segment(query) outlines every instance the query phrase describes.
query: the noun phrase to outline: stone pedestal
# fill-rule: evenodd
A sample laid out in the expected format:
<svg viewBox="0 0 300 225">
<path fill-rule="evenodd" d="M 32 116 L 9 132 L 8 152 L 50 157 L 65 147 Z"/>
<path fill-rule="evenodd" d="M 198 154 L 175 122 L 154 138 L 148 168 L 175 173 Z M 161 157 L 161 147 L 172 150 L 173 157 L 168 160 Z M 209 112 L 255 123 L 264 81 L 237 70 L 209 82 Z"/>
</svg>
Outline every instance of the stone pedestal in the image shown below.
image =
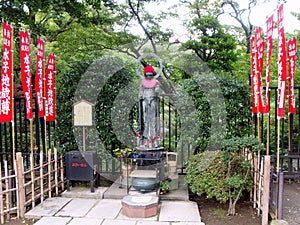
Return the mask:
<svg viewBox="0 0 300 225">
<path fill-rule="evenodd" d="M 177 190 L 179 187 L 179 178 L 178 174 L 172 174 L 168 177 L 171 179 L 170 185 L 170 189 L 171 191 L 173 190 Z"/>
<path fill-rule="evenodd" d="M 122 200 L 122 213 L 126 216 L 132 218 L 144 218 L 151 217 L 157 215 L 158 211 L 158 202 L 159 200 L 157 196 L 146 195 L 140 194 L 142 195 L 129 195 L 125 196 Z"/>
</svg>

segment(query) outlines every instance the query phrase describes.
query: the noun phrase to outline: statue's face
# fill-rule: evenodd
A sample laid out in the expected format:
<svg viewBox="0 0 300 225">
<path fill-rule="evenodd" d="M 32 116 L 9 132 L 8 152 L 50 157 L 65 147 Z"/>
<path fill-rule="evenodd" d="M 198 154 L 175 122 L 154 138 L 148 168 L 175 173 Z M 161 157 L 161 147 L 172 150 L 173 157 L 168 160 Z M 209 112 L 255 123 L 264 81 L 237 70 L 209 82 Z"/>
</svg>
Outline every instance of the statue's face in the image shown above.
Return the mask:
<svg viewBox="0 0 300 225">
<path fill-rule="evenodd" d="M 154 76 L 155 75 L 151 72 L 147 72 L 145 75 L 146 79 L 152 79 Z"/>
</svg>

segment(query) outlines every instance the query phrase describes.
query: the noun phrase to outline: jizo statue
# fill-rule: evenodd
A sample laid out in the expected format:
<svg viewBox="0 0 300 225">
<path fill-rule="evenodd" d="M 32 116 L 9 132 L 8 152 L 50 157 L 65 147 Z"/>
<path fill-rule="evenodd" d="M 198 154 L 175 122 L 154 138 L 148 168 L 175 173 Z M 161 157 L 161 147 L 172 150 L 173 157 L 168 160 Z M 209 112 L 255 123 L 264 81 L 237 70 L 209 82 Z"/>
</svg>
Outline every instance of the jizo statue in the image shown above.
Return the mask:
<svg viewBox="0 0 300 225">
<path fill-rule="evenodd" d="M 156 72 L 152 66 L 146 66 L 144 69 L 144 77 L 141 82 L 139 94 L 139 132 L 140 148 L 149 149 L 159 147 L 160 142 L 162 138 L 160 134 L 160 101 L 159 96 L 160 84 L 156 77 Z"/>
</svg>

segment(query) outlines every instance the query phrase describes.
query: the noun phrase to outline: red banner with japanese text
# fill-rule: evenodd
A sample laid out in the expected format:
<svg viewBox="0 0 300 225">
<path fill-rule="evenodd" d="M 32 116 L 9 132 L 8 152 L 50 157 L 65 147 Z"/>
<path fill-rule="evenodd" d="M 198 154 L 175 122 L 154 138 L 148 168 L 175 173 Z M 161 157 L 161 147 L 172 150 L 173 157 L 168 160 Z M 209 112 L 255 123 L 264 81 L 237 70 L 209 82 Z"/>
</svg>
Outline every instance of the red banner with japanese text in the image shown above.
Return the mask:
<svg viewBox="0 0 300 225">
<path fill-rule="evenodd" d="M 273 34 L 274 24 L 273 15 L 267 19 L 267 48 L 266 67 L 266 94 L 265 103 L 262 114 L 263 113 L 265 114 L 270 112 L 270 71 L 270 64 L 272 52 L 273 42 Z"/>
<path fill-rule="evenodd" d="M 3 39 L 2 56 L 2 67 L 1 80 L 0 109 L 0 122 L 11 122 L 13 119 L 13 33 L 12 26 L 7 23 L 8 22 L 3 21 L 2 24 L 2 35 Z"/>
<path fill-rule="evenodd" d="M 296 54 L 297 48 L 296 50 L 297 43 L 296 38 L 292 38 L 294 39 L 288 41 L 288 55 L 289 59 L 288 62 L 289 62 L 288 66 L 289 70 L 288 69 L 289 75 L 289 113 L 291 114 L 295 114 L 296 112 L 296 107 L 294 91 L 294 81 L 296 69 Z"/>
<path fill-rule="evenodd" d="M 44 117 L 45 113 L 44 102 L 44 74 L 45 76 L 44 69 L 44 61 L 45 63 L 44 56 L 44 48 L 45 44 L 43 39 L 39 38 L 38 37 L 37 44 L 36 64 L 35 84 L 36 99 L 38 111 L 38 117 Z"/>
<path fill-rule="evenodd" d="M 258 94 L 258 88 L 257 71 L 257 67 L 256 44 L 256 40 L 255 36 L 252 36 L 251 41 L 251 65 L 252 71 L 251 75 L 252 93 L 252 112 L 253 114 L 257 114 L 259 109 L 258 106 L 259 106 L 258 97 L 257 92 Z"/>
<path fill-rule="evenodd" d="M 56 117 L 56 105 L 55 86 L 55 56 L 54 54 L 50 54 L 48 57 L 48 60 L 46 68 L 46 74 L 45 91 L 46 103 L 45 101 L 46 109 L 46 122 L 55 121 Z"/>
<path fill-rule="evenodd" d="M 277 105 L 278 109 L 278 118 L 283 118 L 284 116 L 285 107 L 286 89 L 286 43 L 284 31 L 283 20 L 284 15 L 283 14 L 283 4 L 281 4 L 278 9 L 278 101 Z"/>
<path fill-rule="evenodd" d="M 257 72 L 258 86 L 259 94 L 258 92 L 259 106 L 259 113 L 263 113 L 264 111 L 265 106 L 264 101 L 264 94 L 262 78 L 263 65 L 264 57 L 264 49 L 265 43 L 266 42 L 262 41 L 262 30 L 259 26 L 256 30 L 256 39 L 257 57 Z"/>
<path fill-rule="evenodd" d="M 30 120 L 31 118 L 32 120 L 32 90 L 31 71 L 30 50 L 30 40 L 29 33 L 25 31 L 20 31 L 20 58 L 21 74 L 22 88 L 24 93 L 26 104 L 26 118 Z"/>
</svg>

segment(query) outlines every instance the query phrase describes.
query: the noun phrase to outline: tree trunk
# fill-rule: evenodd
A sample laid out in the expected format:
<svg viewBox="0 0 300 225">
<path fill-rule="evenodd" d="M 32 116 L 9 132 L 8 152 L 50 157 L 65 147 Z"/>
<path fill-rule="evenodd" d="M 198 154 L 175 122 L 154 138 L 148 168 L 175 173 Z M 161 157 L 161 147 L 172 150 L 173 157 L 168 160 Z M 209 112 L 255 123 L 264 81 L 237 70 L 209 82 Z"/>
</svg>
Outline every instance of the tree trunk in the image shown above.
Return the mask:
<svg viewBox="0 0 300 225">
<path fill-rule="evenodd" d="M 231 198 L 230 199 L 229 206 L 227 214 L 227 216 L 235 216 L 235 209 L 236 201 L 233 202 Z"/>
</svg>

